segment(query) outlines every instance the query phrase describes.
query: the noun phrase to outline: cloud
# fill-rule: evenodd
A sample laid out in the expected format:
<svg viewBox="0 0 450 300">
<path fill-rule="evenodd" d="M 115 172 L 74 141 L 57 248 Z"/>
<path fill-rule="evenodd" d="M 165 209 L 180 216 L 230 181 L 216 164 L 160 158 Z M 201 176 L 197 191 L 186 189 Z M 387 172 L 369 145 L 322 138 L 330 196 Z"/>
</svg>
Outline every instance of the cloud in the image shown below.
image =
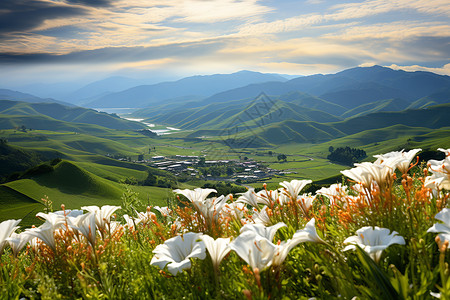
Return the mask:
<svg viewBox="0 0 450 300">
<path fill-rule="evenodd" d="M 402 70 L 410 72 L 419 71 L 431 72 L 443 75 L 450 75 L 450 63 L 448 63 L 441 67 L 428 67 L 417 65 L 405 66 L 401 66 L 394 64 L 392 64 L 388 66 L 386 66 L 395 70 Z"/>
<path fill-rule="evenodd" d="M 223 47 L 223 41 L 214 39 L 195 42 L 177 43 L 155 46 L 141 47 L 143 46 L 133 47 L 112 47 L 73 52 L 67 54 L 35 53 L 26 54 L 16 53 L 0 53 L 0 63 L 8 64 L 13 63 L 82 63 L 99 64 L 110 63 L 133 62 L 155 60 L 177 57 L 188 59 L 191 57 L 206 55 Z"/>
<path fill-rule="evenodd" d="M 112 4 L 114 2 L 111 0 L 67 0 L 68 3 L 75 4 L 80 4 L 84 5 L 97 7 L 100 6 L 108 6 Z"/>
<path fill-rule="evenodd" d="M 82 15 L 86 13 L 86 10 L 81 7 L 75 7 L 67 5 L 63 3 L 43 0 L 42 1 L 36 0 L 25 1 L 11 0 L 2 0 L 0 12 L 0 35 L 5 35 L 13 33 L 28 31 L 37 27 L 46 20 L 51 19 L 55 19 Z"/>
</svg>

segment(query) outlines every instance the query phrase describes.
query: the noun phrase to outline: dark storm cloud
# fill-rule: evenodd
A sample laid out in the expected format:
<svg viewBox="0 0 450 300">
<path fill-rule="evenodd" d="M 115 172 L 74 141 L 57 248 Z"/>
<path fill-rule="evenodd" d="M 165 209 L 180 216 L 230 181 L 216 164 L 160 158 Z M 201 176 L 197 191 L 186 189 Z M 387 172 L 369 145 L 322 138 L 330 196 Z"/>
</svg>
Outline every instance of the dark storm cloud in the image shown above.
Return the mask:
<svg viewBox="0 0 450 300">
<path fill-rule="evenodd" d="M 44 22 L 45 20 L 78 15 L 82 15 L 88 12 L 84 9 L 79 7 L 75 7 L 42 1 L 36 0 L 0 0 L 0 37 L 10 34 L 25 33 L 35 28 Z"/>
<path fill-rule="evenodd" d="M 98 7 L 104 6 L 108 6 L 114 1 L 110 0 L 67 0 L 68 3 L 75 4 L 82 4 L 82 5 Z"/>
<path fill-rule="evenodd" d="M 183 59 L 205 55 L 215 51 L 224 47 L 224 40 L 214 40 L 201 42 L 181 43 L 151 47 L 117 47 L 105 48 L 75 52 L 62 55 L 49 53 L 45 54 L 41 53 L 30 54 L 10 53 L 0 53 L 0 64 L 14 64 L 21 63 L 25 64 L 38 63 L 94 63 L 127 62 L 134 62 L 144 60 L 151 60 L 172 57 L 182 57 Z"/>
</svg>

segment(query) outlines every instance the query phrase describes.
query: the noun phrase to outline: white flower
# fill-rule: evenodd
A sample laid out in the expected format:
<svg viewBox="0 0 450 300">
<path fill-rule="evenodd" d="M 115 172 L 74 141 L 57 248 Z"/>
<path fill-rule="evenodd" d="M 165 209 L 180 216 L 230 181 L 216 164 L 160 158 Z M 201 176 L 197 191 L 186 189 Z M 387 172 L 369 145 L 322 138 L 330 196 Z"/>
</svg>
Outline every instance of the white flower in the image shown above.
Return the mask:
<svg viewBox="0 0 450 300">
<path fill-rule="evenodd" d="M 316 230 L 315 223 L 315 218 L 313 218 L 305 225 L 305 229 L 297 230 L 293 236 L 292 240 L 298 243 L 306 242 L 325 243 L 318 235 Z"/>
<path fill-rule="evenodd" d="M 283 263 L 291 249 L 300 243 L 307 242 L 321 243 L 325 243 L 317 234 L 315 227 L 315 219 L 313 218 L 306 224 L 305 228 L 296 232 L 292 238 L 286 241 L 281 242 L 277 247 L 273 260 L 272 265 L 279 266 Z"/>
<path fill-rule="evenodd" d="M 65 218 L 64 214 L 56 213 L 51 213 L 53 212 L 47 213 L 40 212 L 35 215 L 38 217 L 40 217 L 46 220 L 46 221 L 44 224 L 46 223 L 51 225 L 53 228 L 55 230 L 61 227 L 65 222 Z"/>
<path fill-rule="evenodd" d="M 186 198 L 196 206 L 199 203 L 203 203 L 209 194 L 213 192 L 217 193 L 218 192 L 214 189 L 207 189 L 197 188 L 193 190 L 186 189 L 182 190 L 178 189 L 174 190 L 175 193 L 184 195 Z"/>
<path fill-rule="evenodd" d="M 260 190 L 257 194 L 258 199 L 258 203 L 269 206 L 269 207 L 273 206 L 279 197 L 279 195 L 278 190 L 270 190 L 262 189 L 264 190 Z"/>
<path fill-rule="evenodd" d="M 250 230 L 242 233 L 230 244 L 230 248 L 236 252 L 246 263 L 250 265 L 252 269 L 256 268 L 261 271 L 268 267 L 272 264 L 273 258 L 276 252 L 277 248 L 273 243 L 266 238 L 259 235 L 255 232 Z"/>
<path fill-rule="evenodd" d="M 224 218 L 228 218 L 226 217 L 233 218 L 239 220 L 243 217 L 244 214 L 247 210 L 245 203 L 231 202 L 233 203 L 225 203 L 221 211 L 221 217 Z"/>
<path fill-rule="evenodd" d="M 450 242 L 450 210 L 449 208 L 445 208 L 435 215 L 435 219 L 442 221 L 444 223 L 436 223 L 431 227 L 427 230 L 427 232 L 440 233 L 439 235 L 440 241 L 441 244 L 445 242 L 446 240 Z"/>
<path fill-rule="evenodd" d="M 398 232 L 394 231 L 391 234 L 389 229 L 384 228 L 365 226 L 356 231 L 357 236 L 352 236 L 348 238 L 344 241 L 344 244 L 350 244 L 343 249 L 343 251 L 351 250 L 356 248 L 355 245 L 360 246 L 363 250 L 367 252 L 372 259 L 376 262 L 378 262 L 381 256 L 383 250 L 393 244 L 399 244 L 404 245 L 405 241 L 403 237 L 398 235 Z"/>
<path fill-rule="evenodd" d="M 167 240 L 162 244 L 159 245 L 153 250 L 154 256 L 149 264 L 159 266 L 162 270 L 167 264 L 168 271 L 173 275 L 175 275 L 183 270 L 191 267 L 191 263 L 190 258 L 194 258 L 205 259 L 206 255 L 205 250 L 205 245 L 203 241 L 196 241 L 200 238 L 201 234 L 197 233 L 189 232 L 181 236 L 177 236 Z"/>
<path fill-rule="evenodd" d="M 374 157 L 378 159 L 373 163 L 382 165 L 385 164 L 390 164 L 394 161 L 394 164 L 400 172 L 404 174 L 408 171 L 411 162 L 418 152 L 422 150 L 423 149 L 414 149 L 406 152 L 403 150 L 399 151 L 395 151 L 380 155 L 374 155 Z"/>
<path fill-rule="evenodd" d="M 212 260 L 213 266 L 215 271 L 217 271 L 221 261 L 222 261 L 225 256 L 229 253 L 231 249 L 229 246 L 231 238 L 219 238 L 215 240 L 211 237 L 208 235 L 202 235 L 201 238 L 205 244 L 209 254 Z"/>
<path fill-rule="evenodd" d="M 239 202 L 244 203 L 256 208 L 259 208 L 258 204 L 260 203 L 257 195 L 254 190 L 254 188 L 250 188 L 247 192 L 243 193 L 241 193 L 237 200 L 237 202 Z"/>
<path fill-rule="evenodd" d="M 74 229 L 79 232 L 89 241 L 93 248 L 94 246 L 95 248 L 96 236 L 96 217 L 95 213 L 91 212 L 88 213 L 83 215 L 79 215 L 76 217 L 69 217 L 68 220 L 68 225 L 73 229 Z"/>
<path fill-rule="evenodd" d="M 171 209 L 166 206 L 164 207 L 154 206 L 153 208 L 160 212 L 163 217 L 169 217 L 169 216 L 172 211 Z"/>
<path fill-rule="evenodd" d="M 136 225 L 142 220 L 138 218 L 136 218 L 130 217 L 130 216 L 126 214 L 122 216 L 125 220 L 126 224 L 128 228 L 132 228 L 134 231 Z"/>
<path fill-rule="evenodd" d="M 32 236 L 28 235 L 25 231 L 19 234 L 13 232 L 10 237 L 6 239 L 8 242 L 13 252 L 14 257 L 17 257 L 21 249 L 31 240 Z"/>
<path fill-rule="evenodd" d="M 345 170 L 340 172 L 345 176 L 348 177 L 357 183 L 365 187 L 366 188 L 370 188 L 373 178 L 370 172 L 369 172 L 364 168 L 358 166 L 349 170 Z"/>
<path fill-rule="evenodd" d="M 346 197 L 347 197 L 347 186 L 343 185 L 340 183 L 336 184 L 333 184 L 328 187 L 323 187 L 320 189 L 316 191 L 316 195 L 322 195 L 327 197 L 330 201 L 331 205 L 335 204 L 339 201 L 340 201 Z"/>
<path fill-rule="evenodd" d="M 193 203 L 195 209 L 199 213 L 204 217 L 208 227 L 211 228 L 212 224 L 217 224 L 218 219 L 221 211 L 226 202 L 230 197 L 230 195 L 211 198 L 205 198 L 212 192 L 217 192 L 213 189 L 204 189 L 198 188 L 194 190 L 174 190 L 174 192 L 183 194 L 185 196 Z"/>
<path fill-rule="evenodd" d="M 434 174 L 428 180 L 428 185 L 433 182 L 441 189 L 446 189 L 450 190 L 450 159 L 449 152 L 450 154 L 450 149 L 445 150 L 441 148 L 437 149 L 445 153 L 446 155 L 445 159 L 440 161 L 434 160 L 428 160 L 429 169 Z"/>
<path fill-rule="evenodd" d="M 56 244 L 54 236 L 55 228 L 51 223 L 47 222 L 37 228 L 26 229 L 24 233 L 28 234 L 41 240 L 42 241 L 54 251 L 56 250 Z"/>
<path fill-rule="evenodd" d="M 80 208 L 89 212 L 95 213 L 96 223 L 97 228 L 100 230 L 107 230 L 106 225 L 110 223 L 110 219 L 112 214 L 117 210 L 121 208 L 122 207 L 118 206 L 105 205 L 100 208 L 97 206 L 84 206 Z"/>
<path fill-rule="evenodd" d="M 12 220 L 7 220 L 0 223 L 0 256 L 7 244 L 7 240 L 16 229 L 18 229 L 18 224 L 19 224 L 21 220 L 16 220 L 10 219 Z"/>
<path fill-rule="evenodd" d="M 267 211 L 268 207 L 267 206 L 263 206 L 260 211 L 257 211 L 255 208 L 253 212 L 252 218 L 255 223 L 259 223 L 264 225 L 267 226 L 271 224 L 270 218 Z"/>
<path fill-rule="evenodd" d="M 141 222 L 144 224 L 148 224 L 152 222 L 152 220 L 156 220 L 156 214 L 152 212 L 149 210 L 145 211 L 147 212 L 139 212 L 137 213 L 139 220 L 139 222 Z"/>
<path fill-rule="evenodd" d="M 286 223 L 280 222 L 272 226 L 268 227 L 267 227 L 262 224 L 246 224 L 240 229 L 240 233 L 242 233 L 246 231 L 252 231 L 259 235 L 259 236 L 264 237 L 270 241 L 273 241 L 275 235 L 278 229 L 282 227 L 287 227 Z"/>
<path fill-rule="evenodd" d="M 313 203 L 315 199 L 315 197 L 311 195 L 302 195 L 298 197 L 297 202 L 297 203 L 300 207 L 301 208 L 304 215 L 307 216 L 307 214 Z"/>
<path fill-rule="evenodd" d="M 287 181 L 280 182 L 279 184 L 284 187 L 287 194 L 295 201 L 297 198 L 301 190 L 308 184 L 312 183 L 312 180 L 293 180 L 289 182 Z"/>
<path fill-rule="evenodd" d="M 54 214 L 55 214 L 67 217 L 76 217 L 80 215 L 83 215 L 83 210 L 75 210 L 65 209 L 67 210 L 62 210 L 54 212 Z"/>
</svg>

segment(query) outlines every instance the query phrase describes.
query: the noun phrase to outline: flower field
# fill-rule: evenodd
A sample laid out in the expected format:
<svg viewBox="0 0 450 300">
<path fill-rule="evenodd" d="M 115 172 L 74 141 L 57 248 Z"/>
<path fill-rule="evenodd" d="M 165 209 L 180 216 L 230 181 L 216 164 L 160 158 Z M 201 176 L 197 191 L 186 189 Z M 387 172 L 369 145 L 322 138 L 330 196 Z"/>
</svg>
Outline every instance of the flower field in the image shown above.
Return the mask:
<svg viewBox="0 0 450 300">
<path fill-rule="evenodd" d="M 180 201 L 167 207 L 142 207 L 133 192 L 125 193 L 121 206 L 87 206 L 77 210 L 61 210 L 53 212 L 51 202 L 47 201 L 46 211 L 36 214 L 44 223 L 38 227 L 20 229 L 20 219 L 0 222 L 0 298 L 5 299 L 319 299 L 450 299 L 450 252 L 448 248 L 450 237 L 450 149 L 438 149 L 446 154 L 444 161 L 433 160 L 418 166 L 416 156 L 420 149 L 377 155 L 375 163 L 365 162 L 342 172 L 346 181 L 318 190 L 313 194 L 301 193 L 311 180 L 283 181 L 278 190 L 250 190 L 238 196 L 226 195 L 211 197 L 214 189 L 174 190 Z"/>
</svg>

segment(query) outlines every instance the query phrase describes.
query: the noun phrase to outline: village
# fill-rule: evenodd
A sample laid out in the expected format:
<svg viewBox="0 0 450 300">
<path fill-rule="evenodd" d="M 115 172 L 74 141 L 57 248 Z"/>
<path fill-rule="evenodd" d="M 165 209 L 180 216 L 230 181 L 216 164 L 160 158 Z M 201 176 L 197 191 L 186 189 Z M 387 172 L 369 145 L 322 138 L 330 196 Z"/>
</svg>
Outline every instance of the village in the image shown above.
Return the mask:
<svg viewBox="0 0 450 300">
<path fill-rule="evenodd" d="M 282 171 L 273 169 L 266 166 L 262 163 L 247 158 L 246 160 L 237 159 L 225 160 L 206 160 L 204 156 L 175 155 L 173 156 L 154 156 L 147 160 L 139 160 L 134 162 L 139 163 L 143 163 L 152 167 L 170 172 L 176 176 L 181 176 L 209 180 L 230 181 L 238 183 L 250 183 L 269 178 L 275 175 L 283 175 L 292 173 L 293 172 Z"/>
</svg>

